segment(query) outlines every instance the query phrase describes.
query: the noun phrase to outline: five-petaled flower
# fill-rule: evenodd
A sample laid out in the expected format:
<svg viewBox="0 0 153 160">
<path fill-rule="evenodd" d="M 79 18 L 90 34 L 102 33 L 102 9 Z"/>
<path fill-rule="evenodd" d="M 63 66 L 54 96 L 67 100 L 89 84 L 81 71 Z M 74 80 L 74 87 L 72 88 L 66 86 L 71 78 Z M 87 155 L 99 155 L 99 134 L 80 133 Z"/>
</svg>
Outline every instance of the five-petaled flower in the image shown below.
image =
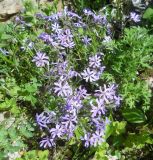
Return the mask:
<svg viewBox="0 0 153 160">
<path fill-rule="evenodd" d="M 35 62 L 36 66 L 39 67 L 44 67 L 45 65 L 49 65 L 49 57 L 45 55 L 47 54 L 41 52 L 37 52 L 36 55 L 35 57 L 34 55 L 32 62 Z"/>
</svg>

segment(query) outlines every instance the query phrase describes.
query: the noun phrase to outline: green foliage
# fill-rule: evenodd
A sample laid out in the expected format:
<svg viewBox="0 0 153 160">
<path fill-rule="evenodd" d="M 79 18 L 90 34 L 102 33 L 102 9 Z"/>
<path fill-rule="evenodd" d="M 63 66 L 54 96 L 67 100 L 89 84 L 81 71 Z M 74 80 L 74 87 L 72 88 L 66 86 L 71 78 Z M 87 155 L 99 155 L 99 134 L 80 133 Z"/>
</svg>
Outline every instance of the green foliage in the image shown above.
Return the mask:
<svg viewBox="0 0 153 160">
<path fill-rule="evenodd" d="M 152 8 L 148 8 L 143 15 L 143 18 L 150 21 L 150 23 L 153 19 L 153 9 Z"/>
<path fill-rule="evenodd" d="M 35 78 L 31 79 L 31 81 L 30 83 L 26 83 L 19 86 L 14 78 L 9 78 L 9 77 L 5 79 L 6 80 L 2 79 L 0 80 L 1 84 L 0 85 L 0 95 L 2 95 L 1 99 L 0 110 L 0 111 L 9 110 L 14 114 L 19 114 L 21 112 L 20 103 L 22 103 L 22 101 L 26 101 L 31 103 L 32 107 L 33 106 L 35 105 L 37 101 L 36 96 L 38 93 L 38 88 L 40 85 Z"/>
<path fill-rule="evenodd" d="M 107 1 L 105 0 L 87 0 L 89 1 L 85 0 L 71 0 L 73 1 L 66 0 L 69 2 L 73 5 L 73 7 L 79 11 L 81 11 L 85 8 L 89 8 L 93 10 L 97 10 L 102 8 L 106 3 L 107 5 Z"/>
<path fill-rule="evenodd" d="M 48 160 L 49 152 L 48 150 L 43 151 L 39 150 L 41 151 L 37 150 L 31 150 L 33 151 L 29 151 L 23 154 L 22 158 L 18 158 L 15 160 Z"/>
<path fill-rule="evenodd" d="M 144 113 L 140 110 L 135 108 L 131 109 L 127 109 L 123 110 L 122 115 L 123 113 L 123 116 L 128 122 L 133 123 L 142 123 L 146 121 L 146 117 Z"/>
<path fill-rule="evenodd" d="M 3 159 L 3 158 L 8 156 L 8 153 L 20 152 L 19 151 L 27 148 L 27 145 L 23 142 L 27 139 L 33 137 L 34 134 L 33 133 L 34 129 L 32 123 L 26 119 L 27 118 L 23 116 L 22 118 L 17 118 L 11 117 L 3 120 L 0 125 L 0 158 Z"/>
<path fill-rule="evenodd" d="M 152 94 L 151 95 L 151 91 L 146 83 L 147 82 L 137 80 L 137 82 L 135 81 L 131 82 L 127 82 L 123 83 L 121 91 L 122 96 L 124 99 L 125 106 L 128 106 L 128 108 L 133 108 L 137 107 L 139 108 L 143 108 L 144 111 L 148 110 L 150 106 L 150 102 Z"/>
</svg>

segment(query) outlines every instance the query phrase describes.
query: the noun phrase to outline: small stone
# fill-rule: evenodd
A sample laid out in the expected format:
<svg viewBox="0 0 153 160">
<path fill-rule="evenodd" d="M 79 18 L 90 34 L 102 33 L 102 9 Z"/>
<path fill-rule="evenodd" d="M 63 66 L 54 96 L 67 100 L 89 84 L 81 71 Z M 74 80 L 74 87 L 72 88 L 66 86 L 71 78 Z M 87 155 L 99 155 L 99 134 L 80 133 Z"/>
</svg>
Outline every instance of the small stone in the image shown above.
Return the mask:
<svg viewBox="0 0 153 160">
<path fill-rule="evenodd" d="M 22 8 L 22 4 L 20 0 L 0 0 L 0 21 L 5 21 L 11 17 L 12 16 L 18 13 Z"/>
</svg>

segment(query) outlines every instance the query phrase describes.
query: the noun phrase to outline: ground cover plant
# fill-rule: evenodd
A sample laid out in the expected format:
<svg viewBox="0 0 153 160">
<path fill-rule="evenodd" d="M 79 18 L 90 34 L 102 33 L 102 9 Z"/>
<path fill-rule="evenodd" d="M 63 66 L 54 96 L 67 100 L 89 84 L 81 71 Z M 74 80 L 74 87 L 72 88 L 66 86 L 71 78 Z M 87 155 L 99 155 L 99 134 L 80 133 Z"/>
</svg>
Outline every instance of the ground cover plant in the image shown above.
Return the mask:
<svg viewBox="0 0 153 160">
<path fill-rule="evenodd" d="M 61 11 L 57 11 L 57 1 L 53 1 L 53 5 L 39 6 L 29 0 L 25 2 L 25 9 L 11 21 L 5 24 L 0 25 L 0 102 L 0 114 L 1 118 L 0 131 L 0 159 L 8 159 L 27 160 L 34 159 L 38 160 L 57 159 L 90 160 L 88 159 L 106 160 L 117 159 L 121 160 L 132 159 L 151 159 L 153 151 L 152 114 L 152 79 L 153 47 L 152 22 L 153 13 L 150 7 L 142 12 L 130 11 L 126 13 L 121 3 L 106 5 L 97 12 L 88 8 L 81 9 L 75 11 L 75 6 L 72 11 L 65 5 Z"/>
</svg>

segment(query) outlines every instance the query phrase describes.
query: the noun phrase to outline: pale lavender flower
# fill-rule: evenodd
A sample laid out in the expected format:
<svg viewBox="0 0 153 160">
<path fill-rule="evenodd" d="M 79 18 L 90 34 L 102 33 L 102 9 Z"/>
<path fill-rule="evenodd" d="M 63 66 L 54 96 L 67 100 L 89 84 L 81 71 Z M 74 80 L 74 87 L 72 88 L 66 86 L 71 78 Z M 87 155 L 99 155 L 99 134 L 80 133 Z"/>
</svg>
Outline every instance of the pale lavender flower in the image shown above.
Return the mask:
<svg viewBox="0 0 153 160">
<path fill-rule="evenodd" d="M 55 47 L 59 46 L 57 45 L 59 44 L 55 41 L 53 36 L 49 35 L 46 33 L 41 33 L 38 38 L 49 44 L 50 44 Z"/>
<path fill-rule="evenodd" d="M 140 15 L 136 14 L 135 12 L 131 12 L 130 15 L 130 19 L 137 23 L 138 22 L 142 21 L 140 19 Z"/>
<path fill-rule="evenodd" d="M 91 111 L 92 115 L 92 117 L 95 117 L 104 115 L 106 113 L 106 109 L 105 104 L 103 99 L 96 99 L 96 105 L 93 104 L 91 100 L 90 104 L 92 107 Z"/>
<path fill-rule="evenodd" d="M 55 22 L 56 23 L 52 24 L 52 29 L 55 33 L 59 33 L 63 30 L 62 29 L 61 30 L 59 24 Z"/>
<path fill-rule="evenodd" d="M 43 111 L 40 115 L 36 114 L 36 121 L 37 123 L 40 127 L 41 129 L 43 127 L 48 128 L 47 123 L 47 119 L 45 115 L 44 116 L 44 112 Z"/>
<path fill-rule="evenodd" d="M 103 135 L 104 137 L 104 133 L 100 130 L 96 130 L 95 133 L 93 133 L 90 140 L 90 144 L 94 146 L 95 148 L 98 144 L 99 146 L 103 141 L 104 143 Z"/>
<path fill-rule="evenodd" d="M 81 28 L 82 26 L 78 21 L 77 23 L 73 23 L 74 27 L 76 27 Z"/>
<path fill-rule="evenodd" d="M 49 57 L 45 55 L 47 54 L 41 52 L 37 52 L 36 55 L 35 57 L 34 55 L 32 62 L 35 62 L 37 67 L 44 67 L 45 65 L 49 65 Z"/>
<path fill-rule="evenodd" d="M 41 13 L 36 13 L 35 17 L 36 15 L 36 18 L 40 19 L 38 18 L 43 19 L 44 17 L 45 16 Z"/>
<path fill-rule="evenodd" d="M 70 30 L 71 29 L 66 29 L 64 32 L 68 40 L 69 39 L 73 37 L 73 36 Z"/>
<path fill-rule="evenodd" d="M 72 89 L 69 85 L 68 82 L 64 82 L 60 80 L 58 82 L 54 83 L 55 87 L 54 88 L 54 92 L 59 96 L 63 97 L 67 97 L 71 95 L 72 95 Z"/>
<path fill-rule="evenodd" d="M 106 124 L 104 125 L 108 125 L 112 122 L 107 118 L 109 117 L 106 117 L 104 123 Z"/>
<path fill-rule="evenodd" d="M 40 39 L 46 42 L 47 40 L 48 42 L 48 37 L 49 35 L 48 34 L 43 32 L 44 33 L 42 33 L 37 37 Z"/>
<path fill-rule="evenodd" d="M 77 119 L 76 115 L 68 114 L 66 114 L 66 115 L 62 117 L 62 122 L 61 122 L 63 126 L 63 127 L 65 130 L 65 132 L 70 131 L 72 131 L 70 132 L 74 131 L 75 128 L 77 123 Z"/>
<path fill-rule="evenodd" d="M 61 60 L 62 56 L 58 61 L 57 63 L 51 63 L 55 65 L 56 69 L 56 71 L 59 73 L 57 74 L 61 76 L 64 75 L 66 73 L 68 65 L 68 62 L 66 61 Z"/>
<path fill-rule="evenodd" d="M 114 98 L 116 91 L 116 86 L 114 85 L 110 85 L 108 88 L 104 83 L 104 87 L 103 88 L 100 86 L 99 90 L 95 90 L 95 96 L 99 96 L 97 97 L 102 98 L 108 105 L 111 101 L 112 103 L 112 101 Z"/>
<path fill-rule="evenodd" d="M 57 14 L 52 14 L 51 17 L 53 21 L 57 21 L 59 19 L 60 15 L 59 13 Z"/>
<path fill-rule="evenodd" d="M 79 76 L 80 78 L 80 74 L 77 72 L 71 69 L 70 69 L 67 74 L 68 79 L 69 78 L 78 77 Z"/>
<path fill-rule="evenodd" d="M 93 82 L 98 80 L 99 79 L 99 75 L 98 75 L 96 70 L 90 70 L 90 68 L 88 68 L 84 70 L 81 74 L 84 80 L 85 78 L 86 82 Z"/>
<path fill-rule="evenodd" d="M 77 22 L 72 24 L 75 25 L 73 26 L 80 28 L 78 27 L 85 28 L 86 26 L 86 24 L 84 22 L 80 21 Z"/>
<path fill-rule="evenodd" d="M 104 16 L 93 14 L 93 18 L 95 23 L 101 24 L 105 24 L 106 26 L 107 21 L 106 16 Z"/>
<path fill-rule="evenodd" d="M 74 48 L 75 44 L 73 41 L 68 41 L 64 43 L 63 42 L 62 46 L 68 48 Z"/>
<path fill-rule="evenodd" d="M 82 39 L 82 42 L 86 45 L 90 45 L 90 43 L 92 39 L 87 37 L 88 36 L 84 36 Z"/>
<path fill-rule="evenodd" d="M 50 130 L 51 135 L 53 139 L 56 137 L 60 138 L 63 134 L 64 132 L 64 130 L 62 126 L 58 124 L 56 124 L 56 127 L 51 129 Z"/>
<path fill-rule="evenodd" d="M 15 22 L 18 24 L 25 24 L 25 21 L 23 21 L 22 17 L 16 16 L 15 18 Z"/>
<path fill-rule="evenodd" d="M 99 67 L 97 73 L 100 78 L 100 75 L 105 71 L 103 70 L 107 67 L 104 66 L 103 67 Z"/>
<path fill-rule="evenodd" d="M 95 129 L 103 132 L 104 132 L 106 124 L 104 120 L 99 116 L 100 117 L 92 117 L 92 120 L 91 125 L 93 125 L 97 128 Z"/>
<path fill-rule="evenodd" d="M 75 12 L 68 11 L 67 14 L 69 17 L 73 19 L 74 18 L 76 18 L 81 19 L 80 15 L 79 17 L 78 14 L 74 13 Z"/>
<path fill-rule="evenodd" d="M 53 14 L 50 16 L 44 16 L 44 20 L 48 21 L 49 22 L 53 22 L 58 20 L 59 18 L 58 14 Z"/>
<path fill-rule="evenodd" d="M 95 14 L 91 11 L 91 10 L 86 8 L 86 9 L 83 10 L 84 14 L 88 16 Z"/>
<path fill-rule="evenodd" d="M 44 111 L 46 112 L 42 112 L 42 113 L 38 115 L 37 113 L 36 116 L 36 121 L 38 125 L 42 128 L 42 127 L 47 128 L 49 127 L 47 125 L 51 123 L 55 123 L 56 121 L 56 115 L 54 111 L 49 111 L 51 112 Z"/>
<path fill-rule="evenodd" d="M 40 147 L 48 148 L 49 146 L 49 148 L 55 146 L 55 144 L 54 140 L 48 137 L 43 138 L 40 142 Z"/>
<path fill-rule="evenodd" d="M 122 99 L 120 96 L 114 96 L 115 105 L 118 107 L 119 107 Z"/>
<path fill-rule="evenodd" d="M 67 29 L 63 31 L 63 33 L 58 34 L 58 40 L 61 45 L 62 46 L 68 48 L 73 48 L 75 44 L 74 43 L 72 38 L 73 36 L 71 33 L 70 29 Z"/>
<path fill-rule="evenodd" d="M 71 96 L 73 97 L 69 97 L 67 100 L 67 105 L 70 106 L 71 106 L 71 110 L 73 111 L 73 108 L 75 112 L 79 110 L 81 107 L 82 109 L 82 101 L 76 96 Z M 75 114 L 74 111 L 73 113 Z"/>
<path fill-rule="evenodd" d="M 76 91 L 76 97 L 78 97 L 78 99 L 85 99 L 91 94 L 88 94 L 86 89 L 84 87 L 80 86 Z"/>
<path fill-rule="evenodd" d="M 84 141 L 84 145 L 87 149 L 90 145 L 91 135 L 90 133 L 86 133 L 83 138 L 80 139 L 83 141 Z"/>
<path fill-rule="evenodd" d="M 106 43 L 113 41 L 112 40 L 110 36 L 105 36 L 103 42 Z"/>
<path fill-rule="evenodd" d="M 99 68 L 101 65 L 101 57 L 98 55 L 94 55 L 96 56 L 89 57 L 89 66 L 93 68 Z"/>
</svg>

